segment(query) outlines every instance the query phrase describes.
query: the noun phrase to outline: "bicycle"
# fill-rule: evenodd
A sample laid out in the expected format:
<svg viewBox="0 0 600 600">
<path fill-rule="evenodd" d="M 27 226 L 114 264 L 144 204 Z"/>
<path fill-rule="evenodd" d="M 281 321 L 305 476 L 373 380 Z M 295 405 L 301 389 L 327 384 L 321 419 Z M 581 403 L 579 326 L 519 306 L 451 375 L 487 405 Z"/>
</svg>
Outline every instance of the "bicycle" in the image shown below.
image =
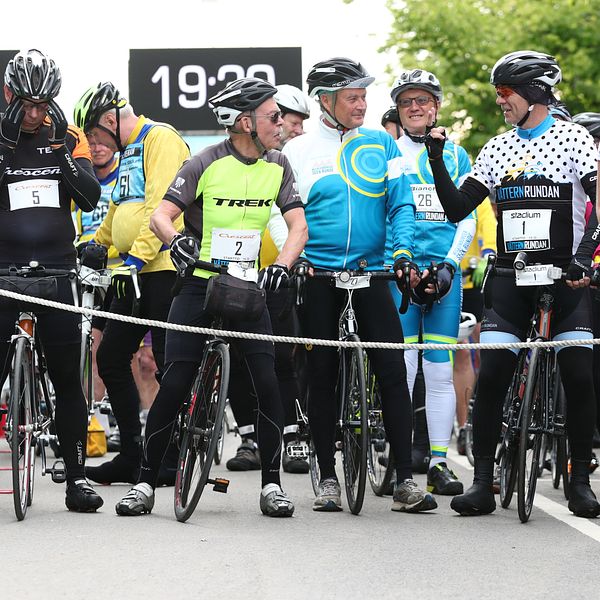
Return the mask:
<svg viewBox="0 0 600 600">
<path fill-rule="evenodd" d="M 218 336 L 213 336 L 206 341 L 199 367 L 190 392 L 178 416 L 175 427 L 174 436 L 180 450 L 174 492 L 174 507 L 176 519 L 183 523 L 192 515 L 207 483 L 213 485 L 213 491 L 227 493 L 229 481 L 222 478 L 210 479 L 210 470 L 219 452 L 219 444 L 222 439 L 222 432 L 229 382 L 230 365 L 229 344 Z M 197 260 L 196 267 L 216 273 L 223 273 L 223 268 L 204 261 Z M 210 326 L 214 329 L 223 329 L 223 319 L 216 316 Z"/>
<path fill-rule="evenodd" d="M 339 365 L 336 389 L 338 415 L 336 439 L 336 449 L 341 449 L 345 492 L 350 511 L 355 515 L 359 514 L 363 504 L 366 485 L 369 442 L 369 408 L 367 402 L 367 390 L 365 372 L 365 357 L 361 347 L 339 349 Z M 396 274 L 386 271 L 365 272 L 366 261 L 359 261 L 359 270 L 323 271 L 314 271 L 312 277 L 331 280 L 335 287 L 346 291 L 346 300 L 339 317 L 339 341 L 361 341 L 357 334 L 358 326 L 352 302 L 354 290 L 369 287 L 371 279 L 396 280 Z M 315 452 L 311 442 L 309 458 L 311 467 L 311 481 L 316 495 L 320 476 Z M 305 267 L 300 267 L 295 273 L 301 282 L 307 275 Z M 409 294 L 404 294 L 402 307 L 406 310 Z M 407 269 L 403 277 L 410 278 L 410 273 Z"/>
<path fill-rule="evenodd" d="M 495 460 L 500 464 L 500 496 L 502 508 L 507 508 L 511 502 L 515 484 L 517 488 L 518 512 L 521 522 L 527 522 L 531 514 L 540 468 L 540 458 L 544 436 L 550 436 L 559 446 L 566 437 L 564 409 L 557 401 L 559 394 L 553 391 L 558 387 L 554 377 L 557 370 L 556 353 L 553 348 L 520 349 L 512 382 L 507 395 L 502 430 L 502 439 Z M 527 254 L 519 252 L 516 256 L 513 269 L 497 268 L 492 260 L 488 271 L 495 276 L 514 276 L 518 285 L 537 286 L 535 308 L 530 321 L 527 341 L 546 341 L 550 339 L 551 319 L 554 297 L 551 286 L 566 275 L 560 269 L 549 265 L 528 265 Z"/>
<path fill-rule="evenodd" d="M 47 467 L 45 447 L 57 439 L 54 430 L 55 402 L 50 392 L 46 361 L 37 328 L 37 318 L 33 308 L 24 305 L 19 313 L 11 339 L 5 368 L 2 377 L 3 382 L 9 376 L 10 390 L 7 408 L 6 437 L 10 442 L 14 509 L 18 520 L 23 520 L 33 500 L 35 466 L 37 451 L 41 457 L 42 475 L 50 474 L 54 483 L 66 482 L 66 471 L 63 461 L 55 461 L 51 468 Z M 52 283 L 56 284 L 55 278 L 69 277 L 76 297 L 76 272 L 67 270 L 48 270 L 33 261 L 26 267 L 0 270 L 0 281 L 3 288 L 25 294 L 52 299 Z"/>
</svg>

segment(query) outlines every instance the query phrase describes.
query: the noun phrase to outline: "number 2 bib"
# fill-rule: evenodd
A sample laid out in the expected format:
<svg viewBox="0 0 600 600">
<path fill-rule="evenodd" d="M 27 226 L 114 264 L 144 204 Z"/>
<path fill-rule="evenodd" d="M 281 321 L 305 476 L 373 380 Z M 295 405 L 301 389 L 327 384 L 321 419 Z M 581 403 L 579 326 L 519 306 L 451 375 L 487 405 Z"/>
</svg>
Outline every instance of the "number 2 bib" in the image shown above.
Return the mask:
<svg viewBox="0 0 600 600">
<path fill-rule="evenodd" d="M 211 242 L 211 261 L 220 263 L 233 261 L 234 262 L 241 262 L 252 263 L 256 261 L 259 253 L 261 238 L 261 232 L 258 230 L 234 230 L 219 228 L 213 228 Z"/>
</svg>

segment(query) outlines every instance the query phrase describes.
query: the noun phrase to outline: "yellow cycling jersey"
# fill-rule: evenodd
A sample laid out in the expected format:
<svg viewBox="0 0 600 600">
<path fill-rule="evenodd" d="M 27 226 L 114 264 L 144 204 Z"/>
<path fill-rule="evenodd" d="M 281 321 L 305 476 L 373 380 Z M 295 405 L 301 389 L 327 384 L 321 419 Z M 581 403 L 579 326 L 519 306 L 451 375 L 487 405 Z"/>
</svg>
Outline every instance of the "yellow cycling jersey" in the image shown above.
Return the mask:
<svg viewBox="0 0 600 600">
<path fill-rule="evenodd" d="M 276 259 L 279 254 L 279 252 L 274 242 L 268 229 L 266 229 L 263 235 L 261 244 L 260 255 L 260 267 L 265 268 L 269 266 L 274 263 Z"/>
<path fill-rule="evenodd" d="M 491 252 L 496 252 L 496 236 L 497 220 L 489 198 L 487 198 L 476 208 L 476 216 L 477 220 L 476 233 L 470 246 L 461 262 L 461 269 L 464 271 L 469 268 L 470 259 L 474 257 L 478 259 L 484 255 Z M 472 289 L 474 285 L 470 276 L 463 281 L 463 289 Z"/>
<path fill-rule="evenodd" d="M 141 115 L 135 128 L 129 137 L 121 156 L 119 170 L 108 213 L 95 234 L 95 241 L 106 246 L 114 245 L 120 254 L 127 254 L 144 262 L 142 272 L 150 272 L 166 270 L 174 270 L 168 247 L 161 242 L 149 228 L 150 216 L 162 200 L 170 184 L 174 179 L 178 170 L 189 157 L 189 149 L 177 131 L 167 124 L 155 122 Z M 183 230 L 183 214 L 174 223 L 175 229 Z"/>
</svg>

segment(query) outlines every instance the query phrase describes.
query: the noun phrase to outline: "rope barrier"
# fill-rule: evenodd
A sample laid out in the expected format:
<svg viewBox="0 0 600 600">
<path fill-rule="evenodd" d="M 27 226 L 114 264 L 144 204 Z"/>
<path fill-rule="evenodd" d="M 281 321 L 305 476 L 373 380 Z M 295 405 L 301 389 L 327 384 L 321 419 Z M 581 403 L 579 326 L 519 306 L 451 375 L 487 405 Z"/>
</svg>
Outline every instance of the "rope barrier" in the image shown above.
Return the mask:
<svg viewBox="0 0 600 600">
<path fill-rule="evenodd" d="M 286 336 L 279 336 L 190 326 L 130 316 L 94 309 L 83 308 L 0 289 L 0 295 L 20 301 L 36 304 L 79 314 L 106 318 L 149 327 L 157 327 L 170 330 L 228 338 L 251 339 L 281 343 L 289 343 L 316 346 L 375 349 L 402 350 L 488 350 L 534 348 L 552 348 L 587 345 L 600 345 L 600 338 L 577 340 L 543 341 L 516 342 L 506 343 L 463 343 L 454 345 L 434 343 L 410 343 L 370 342 L 363 341 L 357 342 Z"/>
</svg>

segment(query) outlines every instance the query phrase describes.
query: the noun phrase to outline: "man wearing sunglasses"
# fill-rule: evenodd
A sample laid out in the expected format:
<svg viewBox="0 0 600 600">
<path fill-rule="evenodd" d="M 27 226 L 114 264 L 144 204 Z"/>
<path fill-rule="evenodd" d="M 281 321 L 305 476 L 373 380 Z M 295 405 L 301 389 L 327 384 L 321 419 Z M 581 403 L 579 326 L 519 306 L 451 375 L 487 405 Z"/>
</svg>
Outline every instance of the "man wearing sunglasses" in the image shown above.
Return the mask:
<svg viewBox="0 0 600 600">
<path fill-rule="evenodd" d="M 296 191 L 293 174 L 286 158 L 276 150 L 280 144 L 282 116 L 273 97 L 278 90 L 266 81 L 255 78 L 242 78 L 232 82 L 209 100 L 219 124 L 227 128 L 229 138 L 198 153 L 179 170 L 160 204 L 151 217 L 151 229 L 170 249 L 171 257 L 180 274 L 180 289 L 173 301 L 169 315 L 170 322 L 203 327 L 211 326 L 212 316 L 204 307 L 209 279 L 215 274 L 194 267 L 198 258 L 216 265 L 225 265 L 252 280 L 262 237 L 275 202 L 279 206 L 290 233 L 276 260 L 259 274 L 258 283 L 263 289 L 277 290 L 288 277 L 289 268 L 298 257 L 307 239 L 303 205 Z M 280 475 L 283 411 L 275 372 L 273 342 L 257 340 L 232 340 L 233 356 L 229 381 L 229 396 L 239 398 L 248 396 L 248 381 L 253 386 L 258 408 L 258 444 L 261 450 L 262 486 L 259 502 L 261 512 L 270 517 L 292 517 L 295 505 L 281 488 Z M 139 481 L 115 507 L 119 515 L 135 516 L 152 512 L 159 466 L 168 444 L 175 419 L 193 382 L 207 336 L 168 330 L 166 347 L 166 367 L 159 392 L 147 418 L 142 468 Z M 228 328 L 267 335 L 273 332 L 266 306 L 257 320 L 228 319 Z M 183 213 L 185 217 L 185 232 L 180 234 L 175 224 Z"/>
<path fill-rule="evenodd" d="M 475 234 L 476 222 L 473 212 L 456 224 L 448 220 L 438 197 L 430 170 L 424 143 L 426 134 L 435 122 L 443 97 L 440 82 L 434 74 L 421 69 L 414 69 L 400 73 L 391 92 L 392 101 L 396 104 L 401 124 L 405 134 L 396 141 L 402 157 L 403 172 L 408 176 L 416 209 L 416 229 L 413 261 L 424 271 L 433 263 L 437 264 L 437 288 L 438 297 L 434 299 L 435 287 L 426 276 L 413 292 L 414 302 L 401 317 L 406 342 L 417 343 L 421 331 L 424 343 L 448 343 L 448 350 L 430 350 L 423 353 L 422 366 L 425 383 L 425 411 L 431 456 L 427 476 L 427 491 L 443 495 L 457 495 L 463 492 L 462 484 L 448 467 L 446 457 L 455 417 L 456 399 L 453 383 L 453 346 L 457 340 L 460 320 L 461 300 L 461 274 L 459 265 Z M 470 161 L 465 150 L 449 141 L 445 146 L 443 159 L 447 169 L 456 185 L 460 184 L 471 170 Z M 418 367 L 418 351 L 412 350 L 404 353 L 408 374 L 409 390 L 413 389 Z M 415 439 L 413 445 L 413 456 L 420 455 L 421 444 Z M 396 305 L 400 307 L 402 299 L 396 287 L 395 292 Z"/>
<path fill-rule="evenodd" d="M 94 210 L 100 197 L 100 187 L 93 174 L 90 149 L 82 130 L 69 124 L 55 99 L 61 88 L 61 73 L 54 61 L 39 50 L 29 49 L 18 53 L 7 65 L 4 80 L 4 97 L 9 105 L 0 120 L 0 269 L 28 266 L 32 260 L 49 269 L 75 269 L 76 255 L 73 241 L 75 234 L 70 210 L 71 198 L 82 211 L 89 213 Z M 67 476 L 66 505 L 70 511 L 92 512 L 101 507 L 104 502 L 84 478 L 87 423 L 87 410 L 79 376 L 81 316 L 71 312 L 44 310 L 36 305 L 39 327 L 49 374 L 56 393 L 56 428 Z M 5 364 L 9 340 L 19 311 L 3 297 L 0 302 L 0 366 Z M 70 280 L 57 277 L 57 296 L 51 299 L 72 305 L 74 301 Z"/>
<path fill-rule="evenodd" d="M 566 271 L 566 282 L 557 282 L 553 285 L 555 300 L 552 333 L 555 339 L 592 339 L 590 296 L 587 289 L 592 254 L 597 244 L 597 221 L 593 213 L 586 227 L 585 214 L 587 198 L 595 201 L 596 157 L 592 138 L 586 130 L 571 122 L 557 120 L 549 114 L 548 105 L 554 102 L 553 87 L 562 80 L 561 70 L 554 57 L 541 52 L 527 50 L 510 53 L 499 59 L 492 69 L 490 81 L 496 90 L 496 102 L 508 124 L 515 128 L 490 140 L 479 153 L 472 172 L 458 188 L 450 178 L 443 159 L 445 135 L 443 128 L 432 129 L 426 143 L 438 194 L 448 218 L 455 222 L 465 217 L 494 190 L 498 213 L 497 262 L 500 267 L 511 268 L 517 251 L 526 251 L 532 264 L 554 265 Z M 463 494 L 453 498 L 451 508 L 463 515 L 487 514 L 496 510 L 493 489 L 494 456 L 501 426 L 502 404 L 516 364 L 516 350 L 483 350 L 473 417 L 475 469 L 473 486 Z M 590 486 L 589 471 L 595 422 L 591 344 L 559 348 L 558 360 L 568 406 L 567 430 L 571 455 L 571 471 L 569 509 L 578 517 L 594 517 L 600 515 L 600 506 Z M 494 277 L 491 288 L 491 308 L 484 309 L 481 342 L 514 342 L 524 340 L 536 286 L 516 286 L 514 279 Z"/>
<path fill-rule="evenodd" d="M 394 271 L 401 272 L 406 266 L 412 274 L 412 284 L 416 285 L 418 278 L 412 259 L 414 228 L 414 202 L 401 168 L 399 152 L 392 137 L 384 131 L 362 128 L 366 110 L 366 88 L 374 81 L 361 64 L 343 56 L 315 63 L 307 77 L 309 95 L 318 100 L 322 116 L 316 130 L 295 138 L 286 144 L 283 152 L 290 159 L 306 209 L 310 237 L 304 253 L 315 269 L 334 270 L 357 269 L 366 263 L 366 271 L 383 270 L 385 259 L 386 222 L 389 216 L 393 233 Z M 394 489 L 392 511 L 417 512 L 435 509 L 437 505 L 433 496 L 420 489 L 412 478 L 411 461 L 412 412 L 402 351 L 374 350 L 367 351 L 380 387 L 387 435 L 396 461 L 397 484 Z M 335 469 L 336 379 L 338 368 L 338 354 L 335 348 L 315 346 L 308 353 L 308 417 L 319 464 L 321 479 L 313 511 L 342 511 L 340 486 Z M 370 287 L 354 291 L 354 298 L 360 335 L 363 340 L 399 342 L 403 340 L 402 329 L 387 281 L 371 281 Z M 306 286 L 306 296 L 301 317 L 304 336 L 337 339 L 339 315 L 346 292 L 331 287 L 328 281 L 309 277 Z"/>
</svg>

